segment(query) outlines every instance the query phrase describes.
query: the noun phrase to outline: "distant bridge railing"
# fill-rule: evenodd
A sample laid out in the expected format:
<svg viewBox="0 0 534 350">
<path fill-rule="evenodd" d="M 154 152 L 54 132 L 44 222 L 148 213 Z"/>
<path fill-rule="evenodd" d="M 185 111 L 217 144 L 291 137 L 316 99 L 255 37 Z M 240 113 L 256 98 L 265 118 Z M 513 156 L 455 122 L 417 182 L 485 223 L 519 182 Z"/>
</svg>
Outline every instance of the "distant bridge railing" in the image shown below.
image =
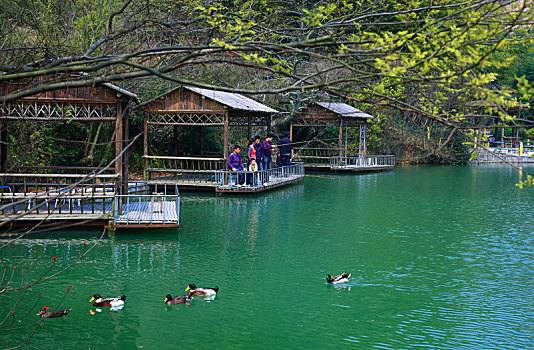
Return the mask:
<svg viewBox="0 0 534 350">
<path fill-rule="evenodd" d="M 220 170 L 216 172 L 216 191 L 227 191 L 252 192 L 259 191 L 289 183 L 296 181 L 304 177 L 304 163 L 295 163 L 289 166 L 278 167 L 272 169 L 252 172 L 250 171 L 236 171 Z"/>
<path fill-rule="evenodd" d="M 340 169 L 379 168 L 386 168 L 395 166 L 395 155 L 376 155 L 374 156 L 364 156 L 360 157 L 358 156 L 336 157 L 331 157 L 330 162 L 331 168 L 336 169 L 336 168 Z"/>
</svg>

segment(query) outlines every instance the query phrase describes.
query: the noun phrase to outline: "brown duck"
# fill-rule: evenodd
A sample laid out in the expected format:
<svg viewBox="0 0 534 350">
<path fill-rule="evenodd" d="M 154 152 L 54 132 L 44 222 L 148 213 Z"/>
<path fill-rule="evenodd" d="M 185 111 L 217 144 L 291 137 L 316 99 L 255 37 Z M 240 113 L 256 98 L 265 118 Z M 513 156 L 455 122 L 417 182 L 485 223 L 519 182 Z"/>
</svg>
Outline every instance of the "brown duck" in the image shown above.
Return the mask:
<svg viewBox="0 0 534 350">
<path fill-rule="evenodd" d="M 72 309 L 47 311 L 51 309 L 47 306 L 44 306 L 37 315 L 42 317 L 40 318 L 47 318 L 62 317 L 67 315 Z"/>
</svg>

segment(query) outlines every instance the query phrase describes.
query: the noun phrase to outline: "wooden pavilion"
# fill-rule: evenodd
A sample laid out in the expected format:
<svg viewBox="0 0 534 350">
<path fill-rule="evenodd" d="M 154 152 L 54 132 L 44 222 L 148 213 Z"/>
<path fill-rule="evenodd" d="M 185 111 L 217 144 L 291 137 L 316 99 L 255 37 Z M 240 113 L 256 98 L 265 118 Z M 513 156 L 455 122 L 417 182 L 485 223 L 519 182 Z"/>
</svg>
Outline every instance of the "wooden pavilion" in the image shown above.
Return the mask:
<svg viewBox="0 0 534 350">
<path fill-rule="evenodd" d="M 187 86 L 183 86 L 174 89 L 137 107 L 144 112 L 144 155 L 145 179 L 149 181 L 175 181 L 180 188 L 216 190 L 218 192 L 257 192 L 291 182 L 287 178 L 274 181 L 277 176 L 259 175 L 263 180 L 253 182 L 261 185 L 242 186 L 236 181 L 232 185 L 232 177 L 228 172 L 227 162 L 231 147 L 229 139 L 231 128 L 245 127 L 250 140 L 252 127 L 263 126 L 270 133 L 272 115 L 278 111 L 240 94 Z M 174 130 L 174 144 L 177 144 L 177 126 L 188 126 L 200 128 L 201 136 L 203 128 L 210 127 L 223 128 L 223 147 L 222 152 L 218 154 L 208 153 L 204 151 L 202 135 L 200 139 L 200 154 L 193 156 L 179 156 L 175 154 L 153 155 L 149 154 L 149 134 L 153 128 L 167 128 L 172 126 Z M 302 177 L 304 173 L 293 176 L 287 176 L 292 180 Z M 245 153 L 247 147 L 242 146 Z"/>
<path fill-rule="evenodd" d="M 129 210 L 123 204 L 128 194 L 148 189 L 147 184 L 133 184 L 128 182 L 128 147 L 129 111 L 132 103 L 138 102 L 137 95 L 112 84 L 104 83 L 93 86 L 70 87 L 39 93 L 0 105 L 0 221 L 24 224 L 34 224 L 37 220 L 58 225 L 77 220 L 82 224 L 101 224 L 120 217 L 123 209 Z M 101 122 L 110 123 L 113 127 L 111 144 L 113 148 L 111 155 L 114 160 L 109 164 L 102 164 L 98 167 L 73 166 L 29 166 L 17 165 L 8 158 L 8 123 L 22 123 L 28 121 L 55 122 L 75 121 L 84 123 Z M 30 79 L 22 79 L 0 82 L 0 95 L 5 96 L 21 90 L 40 86 L 58 81 L 78 80 L 86 74 L 66 76 L 47 76 Z"/>
<path fill-rule="evenodd" d="M 367 156 L 367 123 L 374 117 L 345 103 L 339 102 L 315 102 L 307 106 L 303 112 L 294 117 L 290 126 L 290 138 L 295 142 L 293 138 L 294 128 L 314 128 L 319 130 L 316 138 L 295 148 L 296 158 L 304 162 L 306 169 L 315 170 L 354 171 L 362 171 L 383 170 L 394 166 L 394 156 Z M 329 147 L 327 143 L 320 144 L 321 136 L 328 127 L 334 127 L 338 129 L 337 147 Z M 349 155 L 348 140 L 349 129 L 358 128 L 359 132 L 358 155 Z"/>
</svg>

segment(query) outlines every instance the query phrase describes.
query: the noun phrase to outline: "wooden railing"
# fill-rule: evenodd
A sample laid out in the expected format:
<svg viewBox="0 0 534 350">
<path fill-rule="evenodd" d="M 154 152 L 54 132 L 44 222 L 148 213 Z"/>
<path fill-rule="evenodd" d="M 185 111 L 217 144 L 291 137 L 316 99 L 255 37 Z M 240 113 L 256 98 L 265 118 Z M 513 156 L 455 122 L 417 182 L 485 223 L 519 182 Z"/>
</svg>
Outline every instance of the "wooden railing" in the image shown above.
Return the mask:
<svg viewBox="0 0 534 350">
<path fill-rule="evenodd" d="M 169 180 L 188 183 L 215 183 L 215 171 L 227 168 L 225 162 L 224 158 L 183 157 L 163 156 L 144 156 L 145 160 L 146 172 L 145 176 L 148 181 L 159 179 L 165 180 Z"/>
<path fill-rule="evenodd" d="M 326 148 L 307 148 L 301 149 L 295 148 L 295 160 L 298 161 L 303 162 L 307 165 L 320 165 L 329 166 L 331 157 L 334 156 L 339 155 L 339 149 L 330 147 L 330 148 L 324 147 Z"/>
</svg>

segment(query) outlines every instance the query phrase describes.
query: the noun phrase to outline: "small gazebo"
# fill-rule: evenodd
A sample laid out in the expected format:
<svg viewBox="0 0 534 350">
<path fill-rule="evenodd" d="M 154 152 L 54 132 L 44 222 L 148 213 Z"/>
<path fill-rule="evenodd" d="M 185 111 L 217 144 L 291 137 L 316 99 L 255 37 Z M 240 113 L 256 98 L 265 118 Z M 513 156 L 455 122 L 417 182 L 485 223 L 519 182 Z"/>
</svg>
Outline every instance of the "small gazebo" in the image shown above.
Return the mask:
<svg viewBox="0 0 534 350">
<path fill-rule="evenodd" d="M 0 173 L 1 185 L 0 196 L 2 203 L 0 211 L 4 218 L 8 218 L 27 221 L 36 220 L 75 220 L 86 222 L 97 220 L 105 221 L 112 218 L 115 195 L 128 193 L 128 152 L 126 148 L 128 137 L 129 111 L 132 103 L 138 102 L 137 95 L 112 84 L 103 83 L 92 86 L 68 87 L 34 94 L 8 103 L 0 104 Z M 84 123 L 97 123 L 104 122 L 112 125 L 111 155 L 114 160 L 112 165 L 102 164 L 98 167 L 71 165 L 28 166 L 24 164 L 16 164 L 8 158 L 8 127 L 10 123 L 24 123 L 29 121 L 52 122 L 74 121 Z M 0 95 L 5 96 L 19 91 L 60 81 L 75 81 L 86 75 L 80 74 L 64 76 L 45 76 L 4 81 L 0 83 Z"/>
<path fill-rule="evenodd" d="M 215 174 L 217 170 L 227 170 L 226 164 L 230 151 L 230 128 L 239 127 L 247 127 L 250 139 L 252 126 L 263 126 L 270 132 L 272 115 L 278 111 L 240 94 L 182 85 L 160 96 L 141 104 L 138 109 L 144 112 L 144 158 L 145 178 L 150 181 L 159 180 L 169 180 L 176 181 L 180 187 L 205 188 L 216 188 Z M 221 155 L 205 154 L 203 144 L 203 138 L 200 136 L 200 154 L 193 156 L 182 156 L 175 154 L 151 155 L 149 149 L 149 133 L 152 128 L 174 127 L 174 144 L 178 143 L 176 126 L 188 126 L 200 128 L 201 136 L 203 128 L 210 127 L 223 128 L 223 147 Z"/>
<path fill-rule="evenodd" d="M 368 170 L 378 170 L 394 166 L 394 156 L 367 156 L 367 123 L 374 117 L 345 103 L 339 102 L 314 102 L 306 107 L 304 111 L 293 118 L 290 127 L 291 139 L 295 142 L 299 141 L 293 139 L 293 129 L 302 127 L 319 129 L 318 136 L 296 149 L 297 159 L 304 161 L 306 169 L 327 170 L 347 170 L 351 171 Z M 327 127 L 336 127 L 338 130 L 337 147 L 328 147 L 319 144 L 320 137 Z M 358 128 L 359 132 L 358 155 L 348 155 L 348 134 L 350 128 Z"/>
</svg>

